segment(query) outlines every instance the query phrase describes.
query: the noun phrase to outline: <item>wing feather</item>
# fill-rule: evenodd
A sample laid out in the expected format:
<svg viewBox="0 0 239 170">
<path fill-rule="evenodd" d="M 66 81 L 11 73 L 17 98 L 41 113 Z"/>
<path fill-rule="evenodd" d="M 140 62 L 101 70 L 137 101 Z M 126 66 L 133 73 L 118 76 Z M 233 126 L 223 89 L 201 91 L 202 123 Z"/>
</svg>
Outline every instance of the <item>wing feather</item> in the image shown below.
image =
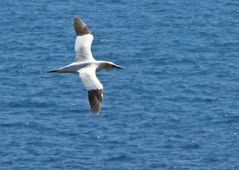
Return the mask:
<svg viewBox="0 0 239 170">
<path fill-rule="evenodd" d="M 75 16 L 74 19 L 74 28 L 77 35 L 77 36 L 81 36 L 86 34 L 90 34 L 91 33 L 89 29 L 85 23 L 83 22 L 79 16 Z"/>
<path fill-rule="evenodd" d="M 93 39 L 93 35 L 91 33 L 89 29 L 86 25 L 79 17 L 75 17 L 74 20 L 74 27 L 77 37 L 76 37 L 74 49 L 75 49 L 75 56 L 76 54 L 75 61 L 78 62 L 85 61 L 89 61 L 94 60 L 93 55 L 92 57 L 91 47 Z"/>
<path fill-rule="evenodd" d="M 92 112 L 94 113 L 98 113 L 100 112 L 103 98 L 103 89 L 99 89 L 101 90 L 94 90 L 88 91 L 88 98 L 91 108 Z"/>
<path fill-rule="evenodd" d="M 79 74 L 82 81 L 88 92 L 88 99 L 90 104 L 91 110 L 94 113 L 99 113 L 101 109 L 103 98 L 103 86 L 100 82 L 96 75 L 96 67 L 92 66 L 91 66 L 84 68 L 79 71 Z"/>
</svg>

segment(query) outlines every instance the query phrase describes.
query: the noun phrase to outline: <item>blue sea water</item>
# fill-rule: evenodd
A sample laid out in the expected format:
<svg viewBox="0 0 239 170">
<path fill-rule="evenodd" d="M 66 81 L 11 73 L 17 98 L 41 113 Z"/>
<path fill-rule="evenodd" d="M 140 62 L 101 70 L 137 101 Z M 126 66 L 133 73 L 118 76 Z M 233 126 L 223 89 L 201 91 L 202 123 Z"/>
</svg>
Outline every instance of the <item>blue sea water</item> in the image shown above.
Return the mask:
<svg viewBox="0 0 239 170">
<path fill-rule="evenodd" d="M 206 1 L 180 0 L 141 0 L 108 0 L 102 1 L 54 0 L 33 1 L 8 0 L 1 1 L 0 14 L 0 80 L 0 169 L 68 169 L 150 169 L 205 170 L 239 170 L 239 0 L 210 0 Z M 73 18 L 76 14 L 81 16 L 94 34 L 94 40 L 92 50 L 96 59 L 109 60 L 123 66 L 123 70 L 108 71 L 97 74 L 104 86 L 104 99 L 101 117 L 93 117 L 90 111 L 86 92 L 78 76 L 70 75 L 57 75 L 47 74 L 46 71 L 63 66 L 74 60 L 74 47 L 75 35 L 73 28 Z"/>
</svg>

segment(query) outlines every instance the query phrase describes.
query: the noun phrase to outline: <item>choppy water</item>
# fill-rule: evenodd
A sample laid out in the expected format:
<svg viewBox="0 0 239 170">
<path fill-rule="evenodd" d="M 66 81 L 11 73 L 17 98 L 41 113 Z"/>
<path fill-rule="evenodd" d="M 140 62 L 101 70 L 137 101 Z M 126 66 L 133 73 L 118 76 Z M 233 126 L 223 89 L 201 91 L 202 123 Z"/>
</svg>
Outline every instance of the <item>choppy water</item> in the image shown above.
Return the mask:
<svg viewBox="0 0 239 170">
<path fill-rule="evenodd" d="M 86 1 L 80 2 L 76 0 L 62 1 L 47 0 L 41 1 L 27 1 L 9 0 L 1 2 L 0 13 L 1 18 L 0 23 L 0 95 L 0 169 L 190 169 L 210 170 L 215 169 L 235 170 L 239 169 L 239 65 L 239 2 L 235 0 L 183 1 L 129 0 Z M 64 75 L 47 75 L 46 71 L 65 65 L 72 61 L 74 57 L 73 47 L 75 39 L 75 34 L 73 28 L 73 19 L 74 15 L 80 15 L 94 33 L 93 53 L 96 59 L 107 59 L 123 66 L 124 70 L 99 73 L 99 76 L 105 88 L 102 116 L 97 118 L 91 116 L 87 99 L 87 95 L 78 76 Z"/>
</svg>

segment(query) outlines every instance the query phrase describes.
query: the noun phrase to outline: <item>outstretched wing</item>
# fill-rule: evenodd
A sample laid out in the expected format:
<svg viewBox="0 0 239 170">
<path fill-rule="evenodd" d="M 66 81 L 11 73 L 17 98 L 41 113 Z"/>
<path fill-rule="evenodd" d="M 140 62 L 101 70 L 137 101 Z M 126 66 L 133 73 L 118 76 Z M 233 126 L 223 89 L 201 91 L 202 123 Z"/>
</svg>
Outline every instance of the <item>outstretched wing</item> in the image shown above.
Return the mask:
<svg viewBox="0 0 239 170">
<path fill-rule="evenodd" d="M 75 54 L 76 56 L 75 61 L 78 62 L 86 61 L 90 61 L 94 60 L 93 55 L 92 57 L 91 46 L 93 40 L 93 36 L 90 31 L 88 27 L 86 25 L 80 18 L 81 17 L 76 16 L 74 19 L 74 28 L 77 36 L 76 38 L 75 45 L 74 50 L 75 48 Z"/>
<path fill-rule="evenodd" d="M 92 66 L 87 67 L 82 69 L 80 69 L 79 74 L 82 81 L 88 92 L 88 99 L 90 104 L 91 110 L 92 112 L 97 114 L 98 113 L 100 112 L 103 98 L 103 86 L 100 82 L 98 78 L 96 76 L 96 67 Z"/>
</svg>

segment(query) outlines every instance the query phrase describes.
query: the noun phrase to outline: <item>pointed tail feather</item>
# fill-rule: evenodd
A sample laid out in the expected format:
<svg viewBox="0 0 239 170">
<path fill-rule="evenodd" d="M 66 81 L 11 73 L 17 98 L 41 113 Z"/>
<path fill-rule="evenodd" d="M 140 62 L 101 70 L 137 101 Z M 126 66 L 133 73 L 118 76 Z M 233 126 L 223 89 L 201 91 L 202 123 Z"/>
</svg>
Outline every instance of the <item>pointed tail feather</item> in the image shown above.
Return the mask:
<svg viewBox="0 0 239 170">
<path fill-rule="evenodd" d="M 47 73 L 55 73 L 59 71 L 60 70 L 50 70 L 52 71 L 47 71 Z"/>
</svg>

